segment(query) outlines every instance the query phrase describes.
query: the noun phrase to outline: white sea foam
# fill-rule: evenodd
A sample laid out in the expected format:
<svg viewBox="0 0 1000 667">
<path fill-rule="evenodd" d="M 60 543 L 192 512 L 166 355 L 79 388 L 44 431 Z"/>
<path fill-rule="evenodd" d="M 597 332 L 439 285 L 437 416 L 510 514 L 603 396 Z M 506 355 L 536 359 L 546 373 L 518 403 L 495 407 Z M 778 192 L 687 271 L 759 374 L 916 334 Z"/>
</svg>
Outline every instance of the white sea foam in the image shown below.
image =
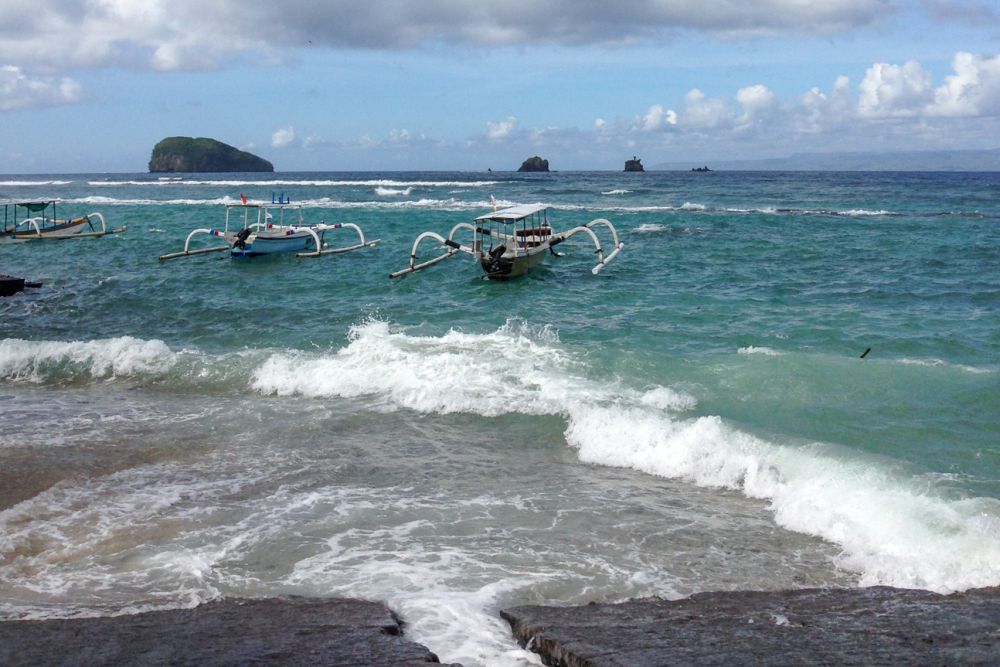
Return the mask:
<svg viewBox="0 0 1000 667">
<path fill-rule="evenodd" d="M 835 214 L 853 217 L 881 217 L 895 215 L 892 211 L 884 210 L 848 209 L 850 210 L 838 211 L 834 212 Z"/>
<path fill-rule="evenodd" d="M 65 371 L 55 371 L 56 367 L 68 365 L 80 369 L 91 377 L 102 378 L 165 370 L 175 363 L 176 356 L 163 341 L 139 339 L 127 336 L 108 339 L 88 341 L 32 341 L 17 339 L 0 339 L 0 379 L 13 381 L 42 382 L 53 372 L 64 378 Z"/>
<path fill-rule="evenodd" d="M 625 189 L 614 189 L 602 192 L 601 194 L 610 196 L 617 195 L 629 194 L 633 191 Z"/>
<path fill-rule="evenodd" d="M 654 233 L 658 232 L 667 231 L 669 228 L 665 225 L 653 223 L 644 223 L 637 227 L 635 231 L 639 233 Z"/>
<path fill-rule="evenodd" d="M 485 200 L 472 200 L 466 201 L 454 198 L 441 199 L 425 198 L 414 200 L 392 201 L 350 201 L 324 198 L 305 199 L 292 201 L 293 205 L 299 205 L 306 209 L 327 209 L 366 210 L 370 209 L 389 210 L 421 209 L 455 211 L 482 211 L 492 208 L 492 202 Z M 239 203 L 238 197 L 225 196 L 220 198 L 204 199 L 185 198 L 175 199 L 121 198 L 93 196 L 63 200 L 68 203 L 113 206 L 221 206 Z M 497 206 L 510 206 L 512 202 L 498 201 Z"/>
<path fill-rule="evenodd" d="M 380 187 L 375 187 L 375 194 L 379 196 L 408 196 L 411 194 L 413 187 L 399 188 Z"/>
<path fill-rule="evenodd" d="M 961 364 L 952 364 L 936 358 L 921 359 L 903 358 L 898 362 L 905 365 L 911 365 L 929 367 L 936 367 L 957 369 L 972 374 L 989 374 L 995 371 L 988 368 L 977 367 Z"/>
<path fill-rule="evenodd" d="M 838 564 L 859 573 L 861 583 L 923 588 L 944 592 L 1000 584 L 1000 501 L 984 498 L 953 500 L 926 487 L 926 480 L 914 480 L 877 463 L 827 447 L 773 443 L 735 428 L 716 415 L 683 419 L 677 412 L 693 408 L 695 399 L 667 386 L 640 392 L 617 383 L 590 379 L 585 360 L 567 353 L 551 333 L 513 322 L 490 335 L 452 331 L 440 337 L 411 336 L 377 320 L 353 327 L 349 344 L 335 353 L 319 356 L 294 353 L 274 354 L 255 371 L 251 386 L 261 393 L 321 397 L 367 397 L 390 409 L 402 407 L 428 413 L 472 413 L 490 417 L 510 413 L 561 415 L 567 420 L 566 439 L 584 462 L 635 469 L 704 486 L 739 490 L 748 497 L 768 500 L 778 525 L 837 543 L 843 550 Z"/>
<path fill-rule="evenodd" d="M 380 179 L 354 180 L 320 179 L 286 179 L 252 180 L 237 179 L 229 180 L 188 179 L 172 180 L 108 180 L 88 181 L 89 186 L 98 186 L 117 187 L 126 185 L 145 186 L 186 186 L 239 187 L 290 187 L 294 186 L 325 187 L 429 187 L 476 188 L 496 185 L 499 181 L 458 181 Z"/>
<path fill-rule="evenodd" d="M 743 355 L 752 355 L 775 356 L 780 356 L 784 354 L 771 348 L 762 346 L 748 346 L 746 347 L 738 348 L 737 353 Z"/>
<path fill-rule="evenodd" d="M 67 185 L 72 183 L 72 181 L 62 180 L 33 180 L 31 181 L 10 180 L 6 181 L 0 181 L 0 187 L 20 187 L 43 186 L 48 186 Z"/>
<path fill-rule="evenodd" d="M 685 202 L 680 208 L 680 210 L 687 211 L 704 211 L 708 209 L 707 205 L 697 203 Z"/>
</svg>

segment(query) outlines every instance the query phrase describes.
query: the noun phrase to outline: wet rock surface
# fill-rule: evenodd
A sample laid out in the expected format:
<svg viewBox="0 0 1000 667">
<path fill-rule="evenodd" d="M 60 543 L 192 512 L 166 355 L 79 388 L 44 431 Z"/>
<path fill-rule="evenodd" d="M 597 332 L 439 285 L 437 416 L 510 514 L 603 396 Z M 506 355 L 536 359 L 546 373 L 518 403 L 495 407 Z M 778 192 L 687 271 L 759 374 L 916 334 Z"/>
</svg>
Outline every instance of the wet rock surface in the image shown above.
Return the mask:
<svg viewBox="0 0 1000 667">
<path fill-rule="evenodd" d="M 814 589 L 779 592 L 726 592 L 697 594 L 684 600 L 641 599 L 618 604 L 596 604 L 574 607 L 524 606 L 501 611 L 520 642 L 540 654 L 546 665 L 565 667 L 629 666 L 634 667 L 675 664 L 722 665 L 764 664 L 771 665 L 827 664 L 848 665 L 895 664 L 935 665 L 1000 664 L 1000 588 L 980 589 L 947 596 L 921 591 L 876 587 L 856 589 Z"/>
<path fill-rule="evenodd" d="M 207 603 L 192 609 L 158 611 L 113 617 L 0 622 L 0 666 L 58 665 L 62 666 L 213 665 L 364 665 L 402 667 L 440 662 L 427 648 L 401 637 L 401 623 L 387 607 L 374 602 L 345 599 L 274 598 L 254 600 L 231 599 Z"/>
</svg>

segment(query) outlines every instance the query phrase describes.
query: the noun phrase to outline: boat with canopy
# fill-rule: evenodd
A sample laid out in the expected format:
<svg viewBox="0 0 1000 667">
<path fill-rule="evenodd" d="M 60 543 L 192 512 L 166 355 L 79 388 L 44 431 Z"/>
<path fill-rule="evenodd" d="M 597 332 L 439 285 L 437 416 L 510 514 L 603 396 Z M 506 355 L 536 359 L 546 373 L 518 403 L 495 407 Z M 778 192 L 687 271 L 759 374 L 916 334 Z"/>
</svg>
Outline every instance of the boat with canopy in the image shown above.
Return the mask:
<svg viewBox="0 0 1000 667">
<path fill-rule="evenodd" d="M 159 256 L 159 260 L 164 260 L 229 250 L 231 257 L 247 258 L 265 255 L 292 253 L 299 257 L 316 257 L 347 252 L 377 245 L 381 239 L 367 240 L 359 226 L 353 223 L 317 224 L 306 224 L 303 219 L 302 206 L 292 205 L 283 200 L 269 205 L 244 202 L 237 204 L 227 204 L 225 208 L 225 222 L 222 229 L 208 228 L 195 229 L 188 234 L 182 251 Z M 353 229 L 358 235 L 358 242 L 342 247 L 329 247 L 323 238 L 327 232 L 340 229 Z M 200 248 L 191 248 L 192 239 L 200 235 L 220 238 L 226 244 Z"/>
<path fill-rule="evenodd" d="M 43 200 L 42 201 L 10 202 L 3 204 L 2 227 L 0 231 L 0 238 L 19 241 L 36 240 L 54 240 L 72 238 L 98 237 L 126 231 L 127 226 L 108 230 L 103 214 L 96 212 L 74 218 L 59 218 L 57 212 L 57 200 Z"/>
<path fill-rule="evenodd" d="M 561 257 L 553 248 L 576 234 L 584 234 L 594 242 L 597 263 L 591 270 L 596 275 L 615 258 L 625 245 L 620 241 L 615 227 L 606 219 L 600 218 L 560 233 L 552 228 L 548 219 L 549 206 L 541 204 L 529 204 L 499 209 L 475 218 L 473 223 L 457 223 L 445 238 L 434 231 L 422 232 L 414 242 L 408 267 L 389 274 L 389 278 L 396 278 L 424 269 L 460 253 L 467 253 L 476 258 L 487 277 L 494 280 L 503 280 L 523 275 L 541 263 L 548 253 Z M 425 239 L 436 241 L 447 248 L 442 255 L 418 263 L 418 248 Z M 611 234 L 611 251 L 605 256 L 601 242 L 594 229 L 606 228 Z M 472 233 L 471 245 L 463 245 L 456 240 L 456 234 L 464 230 Z"/>
</svg>

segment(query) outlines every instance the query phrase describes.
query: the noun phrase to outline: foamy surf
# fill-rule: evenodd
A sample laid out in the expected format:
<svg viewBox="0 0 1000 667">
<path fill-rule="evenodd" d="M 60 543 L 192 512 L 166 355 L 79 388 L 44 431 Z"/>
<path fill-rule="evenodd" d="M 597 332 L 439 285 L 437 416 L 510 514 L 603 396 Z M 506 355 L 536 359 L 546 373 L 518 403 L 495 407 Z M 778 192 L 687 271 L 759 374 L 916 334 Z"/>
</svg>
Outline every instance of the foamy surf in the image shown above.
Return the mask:
<svg viewBox="0 0 1000 667">
<path fill-rule="evenodd" d="M 0 379 L 36 383 L 77 379 L 111 378 L 116 376 L 165 371 L 175 363 L 176 356 L 163 341 L 138 339 L 128 336 L 109 339 L 90 341 L 31 341 L 15 339 L 0 340 Z"/>
<path fill-rule="evenodd" d="M 860 582 L 947 592 L 1000 584 L 1000 502 L 986 498 L 954 499 L 902 471 L 836 447 L 773 442 L 737 429 L 718 416 L 682 417 L 696 406 L 695 398 L 666 386 L 639 391 L 617 382 L 594 379 L 585 359 L 573 355 L 560 345 L 556 332 L 513 321 L 491 334 L 451 331 L 440 337 L 411 336 L 378 320 L 352 327 L 349 344 L 331 355 L 275 353 L 255 371 L 250 386 L 263 394 L 337 398 L 366 397 L 389 409 L 404 408 L 432 414 L 469 413 L 491 418 L 506 414 L 557 415 L 567 419 L 565 438 L 585 462 L 633 469 L 706 487 L 738 490 L 748 497 L 768 501 L 776 522 L 785 528 L 832 541 L 844 550 L 836 563 L 859 574 Z"/>
<path fill-rule="evenodd" d="M 499 181 L 487 180 L 466 181 L 448 180 L 359 179 L 279 179 L 257 180 L 233 179 L 173 179 L 165 180 L 159 179 L 155 181 L 149 180 L 108 180 L 88 181 L 88 185 L 93 186 L 118 187 L 123 186 L 183 186 L 266 187 L 426 187 L 476 188 L 496 185 Z"/>
</svg>

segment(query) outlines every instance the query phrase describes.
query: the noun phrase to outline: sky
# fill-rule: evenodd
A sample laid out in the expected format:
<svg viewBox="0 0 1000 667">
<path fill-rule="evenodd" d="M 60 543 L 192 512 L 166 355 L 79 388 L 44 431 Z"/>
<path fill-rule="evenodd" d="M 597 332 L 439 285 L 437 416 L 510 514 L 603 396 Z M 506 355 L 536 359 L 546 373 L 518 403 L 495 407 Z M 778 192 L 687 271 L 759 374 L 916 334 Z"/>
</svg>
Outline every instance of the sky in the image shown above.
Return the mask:
<svg viewBox="0 0 1000 667">
<path fill-rule="evenodd" d="M 530 155 L 544 156 L 555 170 L 621 170 L 626 159 L 638 154 L 646 165 L 783 157 L 799 153 L 1000 149 L 1000 0 L 502 0 L 281 0 L 0 0 L 0 174 L 144 172 L 154 143 L 167 136 L 211 137 L 269 159 L 277 171 L 514 170 Z"/>
</svg>

